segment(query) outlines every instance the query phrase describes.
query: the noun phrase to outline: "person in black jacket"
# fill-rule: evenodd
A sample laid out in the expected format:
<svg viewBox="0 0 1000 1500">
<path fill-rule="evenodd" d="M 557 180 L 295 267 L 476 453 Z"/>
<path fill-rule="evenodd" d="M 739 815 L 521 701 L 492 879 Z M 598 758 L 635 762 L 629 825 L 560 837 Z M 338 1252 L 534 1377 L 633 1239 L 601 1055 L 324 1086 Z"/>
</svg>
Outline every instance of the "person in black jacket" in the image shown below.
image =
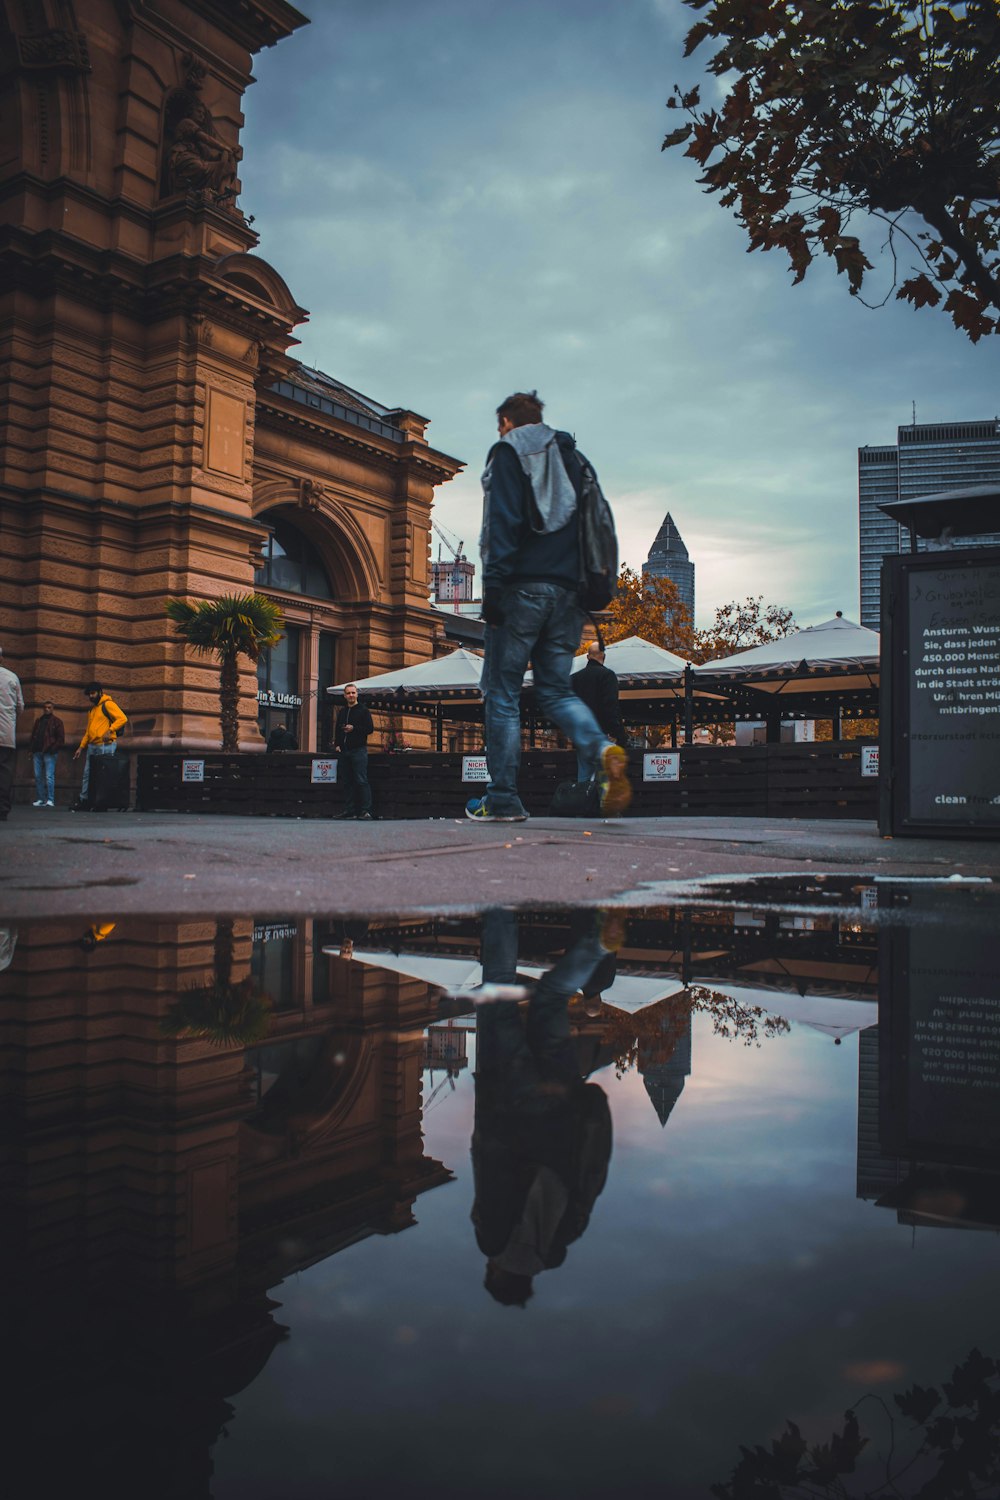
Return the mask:
<svg viewBox="0 0 1000 1500">
<path fill-rule="evenodd" d="M 605 665 L 605 651 L 596 639 L 589 645 L 586 666 L 571 675 L 570 684 L 573 691 L 590 709 L 603 732 L 620 745 L 623 741 L 624 733 L 619 710 L 619 687 L 617 675 Z M 578 781 L 591 780 L 593 772 L 583 758 L 578 756 Z"/>
<path fill-rule="evenodd" d="M 344 811 L 336 816 L 344 819 L 371 820 L 372 799 L 367 770 L 368 760 L 367 741 L 374 729 L 371 712 L 359 702 L 357 685 L 350 683 L 344 689 L 345 703 L 337 715 L 334 734 L 334 743 L 339 755 L 338 777 L 344 790 L 346 801 Z"/>
<path fill-rule="evenodd" d="M 486 624 L 482 686 L 485 703 L 485 733 L 489 782 L 485 796 L 469 799 L 465 815 L 477 821 L 522 822 L 527 816 L 517 786 L 521 742 L 520 697 L 524 674 L 530 659 L 538 708 L 571 742 L 601 786 L 601 812 L 612 817 L 624 811 L 631 798 L 625 752 L 606 736 L 569 684 L 572 660 L 579 645 L 583 620 L 579 594 L 582 566 L 577 492 L 580 464 L 573 436 L 545 425 L 537 392 L 519 392 L 507 398 L 497 409 L 499 440 L 491 448 L 483 478 L 484 502 L 480 548 L 484 566 L 482 616 Z"/>
<path fill-rule="evenodd" d="M 279 722 L 270 732 L 267 744 L 267 753 L 295 751 L 299 748 L 297 739 L 284 722 Z"/>
<path fill-rule="evenodd" d="M 65 742 L 64 722 L 55 714 L 53 701 L 46 701 L 43 706 L 43 712 L 36 720 L 32 729 L 29 745 L 32 754 L 37 796 L 33 807 L 54 808 L 55 772 L 58 752 L 63 749 Z"/>
</svg>

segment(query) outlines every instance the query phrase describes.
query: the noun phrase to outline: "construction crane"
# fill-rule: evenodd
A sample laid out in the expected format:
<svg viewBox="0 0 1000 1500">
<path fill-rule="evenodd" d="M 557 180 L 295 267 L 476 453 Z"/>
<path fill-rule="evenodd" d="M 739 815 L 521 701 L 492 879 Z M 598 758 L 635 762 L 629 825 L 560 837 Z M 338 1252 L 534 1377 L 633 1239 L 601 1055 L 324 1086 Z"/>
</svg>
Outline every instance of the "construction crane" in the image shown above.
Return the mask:
<svg viewBox="0 0 1000 1500">
<path fill-rule="evenodd" d="M 423 1113 L 426 1114 L 446 1083 L 450 1084 L 451 1091 L 455 1091 L 455 1081 L 454 1076 L 450 1070 L 445 1072 L 445 1076 L 433 1089 L 423 1106 Z M 429 1082 L 433 1085 L 433 1070 L 428 1070 L 430 1074 Z"/>
<path fill-rule="evenodd" d="M 435 522 L 431 522 L 434 529 L 453 555 L 455 561 L 465 561 L 463 550 L 464 544 L 464 540 L 459 540 L 456 547 L 444 530 Z M 440 548 L 439 550 L 439 562 L 440 560 Z"/>
</svg>

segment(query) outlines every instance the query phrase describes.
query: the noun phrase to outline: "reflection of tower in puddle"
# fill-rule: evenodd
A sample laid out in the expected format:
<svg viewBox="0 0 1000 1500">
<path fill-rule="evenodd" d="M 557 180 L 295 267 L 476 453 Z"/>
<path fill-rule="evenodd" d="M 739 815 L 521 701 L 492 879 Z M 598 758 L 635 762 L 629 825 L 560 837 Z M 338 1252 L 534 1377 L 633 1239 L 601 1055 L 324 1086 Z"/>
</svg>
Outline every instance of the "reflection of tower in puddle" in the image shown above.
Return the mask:
<svg viewBox="0 0 1000 1500">
<path fill-rule="evenodd" d="M 995 916 L 970 904 L 969 892 L 910 889 L 880 891 L 880 907 L 905 906 L 905 920 L 894 925 L 888 912 L 879 930 L 879 1025 L 861 1032 L 859 1052 L 858 1137 L 858 1195 L 896 1212 L 899 1223 L 923 1227 L 1000 1229 L 1000 977 L 995 960 Z"/>
<path fill-rule="evenodd" d="M 283 1277 L 371 1234 L 391 1234 L 412 1224 L 415 1197 L 452 1175 L 422 1152 L 421 1092 L 422 1032 L 438 1011 L 425 986 L 313 954 L 313 923 L 303 923 L 265 1047 L 216 1046 L 206 1036 L 169 1034 L 163 1024 L 180 999 L 218 995 L 219 927 L 227 928 L 233 988 L 251 975 L 251 923 L 123 921 L 96 951 L 80 951 L 82 923 L 23 926 L 11 965 L 0 977 L 0 1275 L 20 1293 L 6 1308 L 5 1353 L 19 1371 L 10 1426 L 32 1464 L 32 1493 L 47 1492 L 46 1464 L 72 1451 L 78 1489 L 100 1471 L 102 1494 L 208 1495 L 212 1442 L 233 1412 L 228 1399 L 252 1382 L 287 1331 L 273 1317 L 278 1305 L 267 1296 Z M 8 1470 L 19 1458 L 11 1443 L 4 1457 Z"/>
<path fill-rule="evenodd" d="M 681 1095 L 691 1070 L 692 1024 L 690 1011 L 686 1006 L 679 1027 L 676 1010 L 664 1001 L 659 1019 L 660 1035 L 646 1036 L 640 1041 L 637 1060 L 637 1070 L 643 1078 L 644 1086 L 661 1124 L 665 1126 L 670 1115 Z"/>
</svg>

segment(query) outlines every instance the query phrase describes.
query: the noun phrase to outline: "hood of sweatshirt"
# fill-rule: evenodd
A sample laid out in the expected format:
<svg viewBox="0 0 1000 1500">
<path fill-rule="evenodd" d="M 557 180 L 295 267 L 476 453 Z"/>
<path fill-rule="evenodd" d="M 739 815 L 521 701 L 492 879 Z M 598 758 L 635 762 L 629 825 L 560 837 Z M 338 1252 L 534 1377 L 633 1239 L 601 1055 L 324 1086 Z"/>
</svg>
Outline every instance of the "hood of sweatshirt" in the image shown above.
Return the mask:
<svg viewBox="0 0 1000 1500">
<path fill-rule="evenodd" d="M 515 449 L 523 470 L 530 480 L 541 522 L 540 530 L 545 534 L 557 531 L 567 524 L 576 510 L 577 496 L 566 470 L 558 444 L 556 431 L 543 422 L 515 427 L 500 440 Z"/>
</svg>

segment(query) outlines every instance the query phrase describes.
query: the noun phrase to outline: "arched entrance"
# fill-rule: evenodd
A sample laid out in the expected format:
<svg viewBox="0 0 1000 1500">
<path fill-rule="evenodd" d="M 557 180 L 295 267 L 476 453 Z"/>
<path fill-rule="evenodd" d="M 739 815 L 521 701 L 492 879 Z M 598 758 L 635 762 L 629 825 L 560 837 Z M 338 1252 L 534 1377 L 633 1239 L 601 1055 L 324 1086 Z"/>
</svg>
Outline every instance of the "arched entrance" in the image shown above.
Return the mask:
<svg viewBox="0 0 1000 1500">
<path fill-rule="evenodd" d="M 358 569 L 322 514 L 304 514 L 300 508 L 282 504 L 259 515 L 269 534 L 262 552 L 262 565 L 255 574 L 255 588 L 279 604 L 285 617 L 285 636 L 277 646 L 263 653 L 258 664 L 258 702 L 260 731 L 265 739 L 280 722 L 286 724 L 298 741 L 300 750 L 324 752 L 332 745 L 333 709 L 325 689 L 354 672 L 358 638 L 355 606 L 360 596 Z"/>
</svg>

